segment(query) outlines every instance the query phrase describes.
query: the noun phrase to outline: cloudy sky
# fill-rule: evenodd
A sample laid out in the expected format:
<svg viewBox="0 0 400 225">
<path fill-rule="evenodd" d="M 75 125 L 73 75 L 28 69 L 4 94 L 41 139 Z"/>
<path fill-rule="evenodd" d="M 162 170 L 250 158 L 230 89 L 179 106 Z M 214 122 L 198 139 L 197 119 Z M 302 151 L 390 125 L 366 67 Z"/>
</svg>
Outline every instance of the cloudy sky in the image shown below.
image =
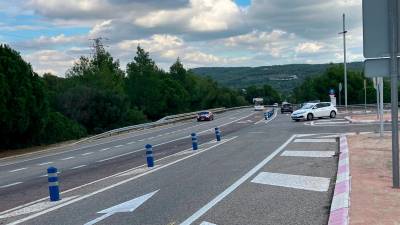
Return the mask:
<svg viewBox="0 0 400 225">
<path fill-rule="evenodd" d="M 145 48 L 160 67 L 167 69 L 179 56 L 187 68 L 203 66 L 255 66 L 297 63 L 322 63 L 342 61 L 342 38 L 338 33 L 342 28 L 342 13 L 346 13 L 348 32 L 348 56 L 350 61 L 362 60 L 362 37 L 361 0 L 187 0 L 11 0 L 0 0 L 0 42 L 9 44 L 20 52 L 26 60 L 30 62 L 38 73 L 51 72 L 63 77 L 65 72 L 79 56 L 91 54 L 91 39 L 103 36 L 106 49 L 121 61 L 122 68 L 133 59 L 138 44 Z"/>
</svg>

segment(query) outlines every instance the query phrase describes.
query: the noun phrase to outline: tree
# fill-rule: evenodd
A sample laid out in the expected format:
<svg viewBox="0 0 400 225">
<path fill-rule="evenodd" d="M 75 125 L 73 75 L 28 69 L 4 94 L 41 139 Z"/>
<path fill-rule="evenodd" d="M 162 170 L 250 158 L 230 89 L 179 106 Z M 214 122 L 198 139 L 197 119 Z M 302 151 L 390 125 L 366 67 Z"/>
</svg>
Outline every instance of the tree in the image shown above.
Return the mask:
<svg viewBox="0 0 400 225">
<path fill-rule="evenodd" d="M 31 66 L 22 59 L 19 53 L 13 50 L 6 45 L 0 45 L 0 129 L 1 141 L 0 145 L 4 148 L 10 148 L 27 145 L 33 143 L 37 143 L 38 135 L 42 133 L 46 124 L 46 121 L 49 110 L 44 86 L 37 74 L 33 72 Z"/>
</svg>

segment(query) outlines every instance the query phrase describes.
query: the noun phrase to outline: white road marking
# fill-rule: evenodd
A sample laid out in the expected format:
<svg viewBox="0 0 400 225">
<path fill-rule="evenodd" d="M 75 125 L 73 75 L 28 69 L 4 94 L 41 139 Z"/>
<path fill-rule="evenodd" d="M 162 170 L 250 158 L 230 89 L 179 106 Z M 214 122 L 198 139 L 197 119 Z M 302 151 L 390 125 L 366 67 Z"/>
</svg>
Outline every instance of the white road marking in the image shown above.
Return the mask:
<svg viewBox="0 0 400 225">
<path fill-rule="evenodd" d="M 328 125 L 333 124 L 348 124 L 351 122 L 347 121 L 339 121 L 335 122 L 316 122 L 312 125 L 323 125 L 330 124 Z"/>
<path fill-rule="evenodd" d="M 329 178 L 320 177 L 316 177 L 296 175 L 285 174 L 265 172 L 260 172 L 251 182 L 255 183 L 262 184 L 277 186 L 291 188 L 306 190 L 324 192 L 328 191 L 330 180 Z"/>
<path fill-rule="evenodd" d="M 9 213 L 4 214 L 0 215 L 0 219 L 3 218 L 13 217 L 23 215 L 32 213 L 47 209 L 54 206 L 70 200 L 77 197 L 78 196 L 70 196 L 72 197 L 67 197 L 63 198 L 59 201 L 52 202 L 50 201 L 46 201 L 37 203 Z"/>
<path fill-rule="evenodd" d="M 138 140 L 138 142 L 141 142 L 145 140 L 146 139 L 142 139 Z"/>
<path fill-rule="evenodd" d="M 40 166 L 47 165 L 52 163 L 54 162 L 43 162 L 45 163 L 36 164 Z"/>
<path fill-rule="evenodd" d="M 349 206 L 349 198 L 348 193 L 340 193 L 342 194 L 334 195 L 336 196 L 332 199 L 331 210 L 332 211 L 342 208 L 348 208 Z"/>
<path fill-rule="evenodd" d="M 7 185 L 0 186 L 0 188 L 5 188 L 17 185 L 22 183 L 24 182 L 14 182 L 16 183 L 12 183 Z"/>
<path fill-rule="evenodd" d="M 61 159 L 62 160 L 64 161 L 67 160 L 75 158 L 76 157 L 70 156 L 72 157 L 69 157 Z"/>
<path fill-rule="evenodd" d="M 199 225 L 216 225 L 218 224 L 211 223 L 204 221 Z"/>
<path fill-rule="evenodd" d="M 16 225 L 40 216 L 47 213 L 58 209 L 71 204 L 90 197 L 108 190 L 126 183 L 146 175 L 175 164 L 186 159 L 193 157 L 199 154 L 209 150 L 237 138 L 239 136 L 236 136 L 229 139 L 226 139 L 217 144 L 207 148 L 194 154 L 190 155 L 169 163 L 154 169 L 148 171 L 148 172 L 129 178 L 96 191 L 92 192 L 89 194 L 81 196 L 72 200 L 52 207 L 20 219 L 8 224 L 9 225 Z M 97 182 L 115 176 L 119 173 L 113 175 L 82 185 L 60 193 L 62 194 L 77 189 Z M 22 208 L 20 206 L 0 213 L 0 216 L 7 212 L 13 212 L 13 210 Z M 36 202 L 42 201 L 48 199 L 48 197 L 35 201 Z M 25 206 L 33 203 L 28 203 L 23 205 Z"/>
<path fill-rule="evenodd" d="M 92 152 L 89 152 L 81 154 L 83 156 L 89 155 L 94 153 Z"/>
<path fill-rule="evenodd" d="M 283 156 L 300 157 L 331 157 L 336 153 L 333 151 L 298 151 L 286 150 L 280 155 Z"/>
<path fill-rule="evenodd" d="M 111 140 L 112 141 L 103 142 L 95 144 L 89 146 L 85 146 L 73 149 L 63 151 L 55 153 L 31 158 L 17 161 L 16 162 L 6 163 L 0 164 L 0 167 L 17 164 L 18 163 L 34 160 L 51 156 L 58 155 L 64 153 L 76 151 L 84 149 L 107 144 L 114 142 L 123 140 L 130 139 L 133 137 L 135 137 L 151 133 L 155 131 L 159 131 L 171 128 L 182 126 L 188 124 L 190 124 L 190 122 L 186 123 L 180 123 L 176 126 L 173 125 L 169 126 L 162 126 L 154 128 L 148 128 L 149 132 L 141 133 L 131 136 L 123 138 Z M 23 154 L 19 156 L 22 156 L 37 154 L 37 153 L 50 151 L 59 148 L 53 148 L 51 149 L 47 149 L 40 151 L 29 153 Z M 238 112 L 231 115 L 232 116 L 245 112 L 245 110 L 238 110 Z M 12 158 L 14 157 L 12 155 L 11 157 L 7 157 L 0 159 L 0 162 L 7 159 Z M 201 125 L 203 124 L 199 124 L 188 128 L 191 128 L 196 127 Z M 65 147 L 69 147 L 73 145 L 79 143 L 77 142 L 68 146 L 62 146 Z M 138 131 L 137 131 L 133 133 L 140 132 Z M 170 133 L 165 133 L 168 134 Z"/>
<path fill-rule="evenodd" d="M 87 166 L 85 165 L 79 165 L 81 166 L 77 166 L 70 169 L 76 169 L 81 168 Z"/>
<path fill-rule="evenodd" d="M 336 141 L 336 139 L 295 139 L 294 142 L 297 143 L 335 143 Z"/>
<path fill-rule="evenodd" d="M 118 145 L 113 147 L 118 148 L 125 146 L 123 145 Z"/>
<path fill-rule="evenodd" d="M 104 215 L 99 217 L 89 222 L 84 224 L 85 225 L 91 225 L 95 224 L 116 213 L 131 212 L 132 212 L 140 206 L 146 201 L 152 197 L 152 196 L 158 192 L 158 190 L 147 194 L 128 201 L 122 203 L 106 209 L 98 212 L 98 213 L 102 214 L 106 214 Z"/>
<path fill-rule="evenodd" d="M 155 138 L 156 137 L 150 137 L 146 139 L 151 140 Z"/>
<path fill-rule="evenodd" d="M 47 174 L 43 174 L 45 175 L 41 175 L 40 177 L 47 177 L 49 175 Z M 60 174 L 60 171 L 58 171 L 57 174 Z"/>
<path fill-rule="evenodd" d="M 27 169 L 26 167 L 24 168 L 15 169 L 10 171 L 8 172 L 16 172 L 21 171 Z"/>
<path fill-rule="evenodd" d="M 198 219 L 203 215 L 210 209 L 222 200 L 228 195 L 231 193 L 238 187 L 252 176 L 283 150 L 296 136 L 297 135 L 293 135 L 282 145 L 258 164 L 249 171 L 221 193 L 201 208 L 191 216 L 180 224 L 181 225 L 189 225 L 191 224 Z"/>
<path fill-rule="evenodd" d="M 104 148 L 98 151 L 102 152 L 105 151 L 110 150 L 110 148 L 109 148 Z"/>
<path fill-rule="evenodd" d="M 131 141 L 133 142 L 129 142 L 127 143 L 128 145 L 136 143 L 135 141 Z"/>
</svg>

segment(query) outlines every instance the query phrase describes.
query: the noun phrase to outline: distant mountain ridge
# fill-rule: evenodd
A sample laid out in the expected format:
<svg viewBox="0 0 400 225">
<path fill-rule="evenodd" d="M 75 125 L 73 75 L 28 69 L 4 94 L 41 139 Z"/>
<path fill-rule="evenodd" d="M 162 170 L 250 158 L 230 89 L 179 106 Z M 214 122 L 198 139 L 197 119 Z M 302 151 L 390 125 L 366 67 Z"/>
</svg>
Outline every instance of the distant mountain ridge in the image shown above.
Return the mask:
<svg viewBox="0 0 400 225">
<path fill-rule="evenodd" d="M 202 67 L 191 69 L 191 71 L 200 76 L 208 76 L 215 80 L 221 85 L 234 88 L 244 88 L 253 85 L 259 85 L 268 84 L 284 93 L 290 92 L 294 88 L 302 83 L 306 77 L 320 75 L 324 73 L 329 66 L 334 65 L 332 62 L 328 64 L 299 64 L 277 65 L 271 66 L 249 67 Z M 363 71 L 363 62 L 352 62 L 347 65 L 349 70 L 358 71 Z"/>
</svg>

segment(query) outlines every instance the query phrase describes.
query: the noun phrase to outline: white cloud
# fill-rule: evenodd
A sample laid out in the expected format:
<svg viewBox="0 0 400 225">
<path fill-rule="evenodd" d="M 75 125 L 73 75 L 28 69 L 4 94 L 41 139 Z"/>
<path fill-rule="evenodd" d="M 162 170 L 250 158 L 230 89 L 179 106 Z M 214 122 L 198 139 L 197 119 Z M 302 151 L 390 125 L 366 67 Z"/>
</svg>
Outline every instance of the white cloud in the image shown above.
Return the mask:
<svg viewBox="0 0 400 225">
<path fill-rule="evenodd" d="M 41 50 L 39 51 L 25 55 L 24 59 L 31 63 L 35 72 L 42 74 L 48 72 L 52 73 L 59 76 L 64 76 L 66 69 L 72 66 L 75 59 L 74 57 L 70 56 L 63 52 L 54 50 Z"/>
<path fill-rule="evenodd" d="M 182 26 L 182 30 L 187 30 L 199 32 L 207 31 L 216 31 L 227 30 L 236 23 L 241 16 L 240 8 L 231 0 L 190 0 L 190 3 L 187 8 L 168 10 L 162 10 L 151 12 L 144 16 L 138 18 L 133 22 L 137 25 L 148 28 L 177 25 Z"/>
<path fill-rule="evenodd" d="M 301 43 L 296 46 L 295 51 L 298 53 L 315 53 L 320 51 L 323 47 L 324 46 L 320 43 L 306 42 L 305 43 Z"/>
</svg>

